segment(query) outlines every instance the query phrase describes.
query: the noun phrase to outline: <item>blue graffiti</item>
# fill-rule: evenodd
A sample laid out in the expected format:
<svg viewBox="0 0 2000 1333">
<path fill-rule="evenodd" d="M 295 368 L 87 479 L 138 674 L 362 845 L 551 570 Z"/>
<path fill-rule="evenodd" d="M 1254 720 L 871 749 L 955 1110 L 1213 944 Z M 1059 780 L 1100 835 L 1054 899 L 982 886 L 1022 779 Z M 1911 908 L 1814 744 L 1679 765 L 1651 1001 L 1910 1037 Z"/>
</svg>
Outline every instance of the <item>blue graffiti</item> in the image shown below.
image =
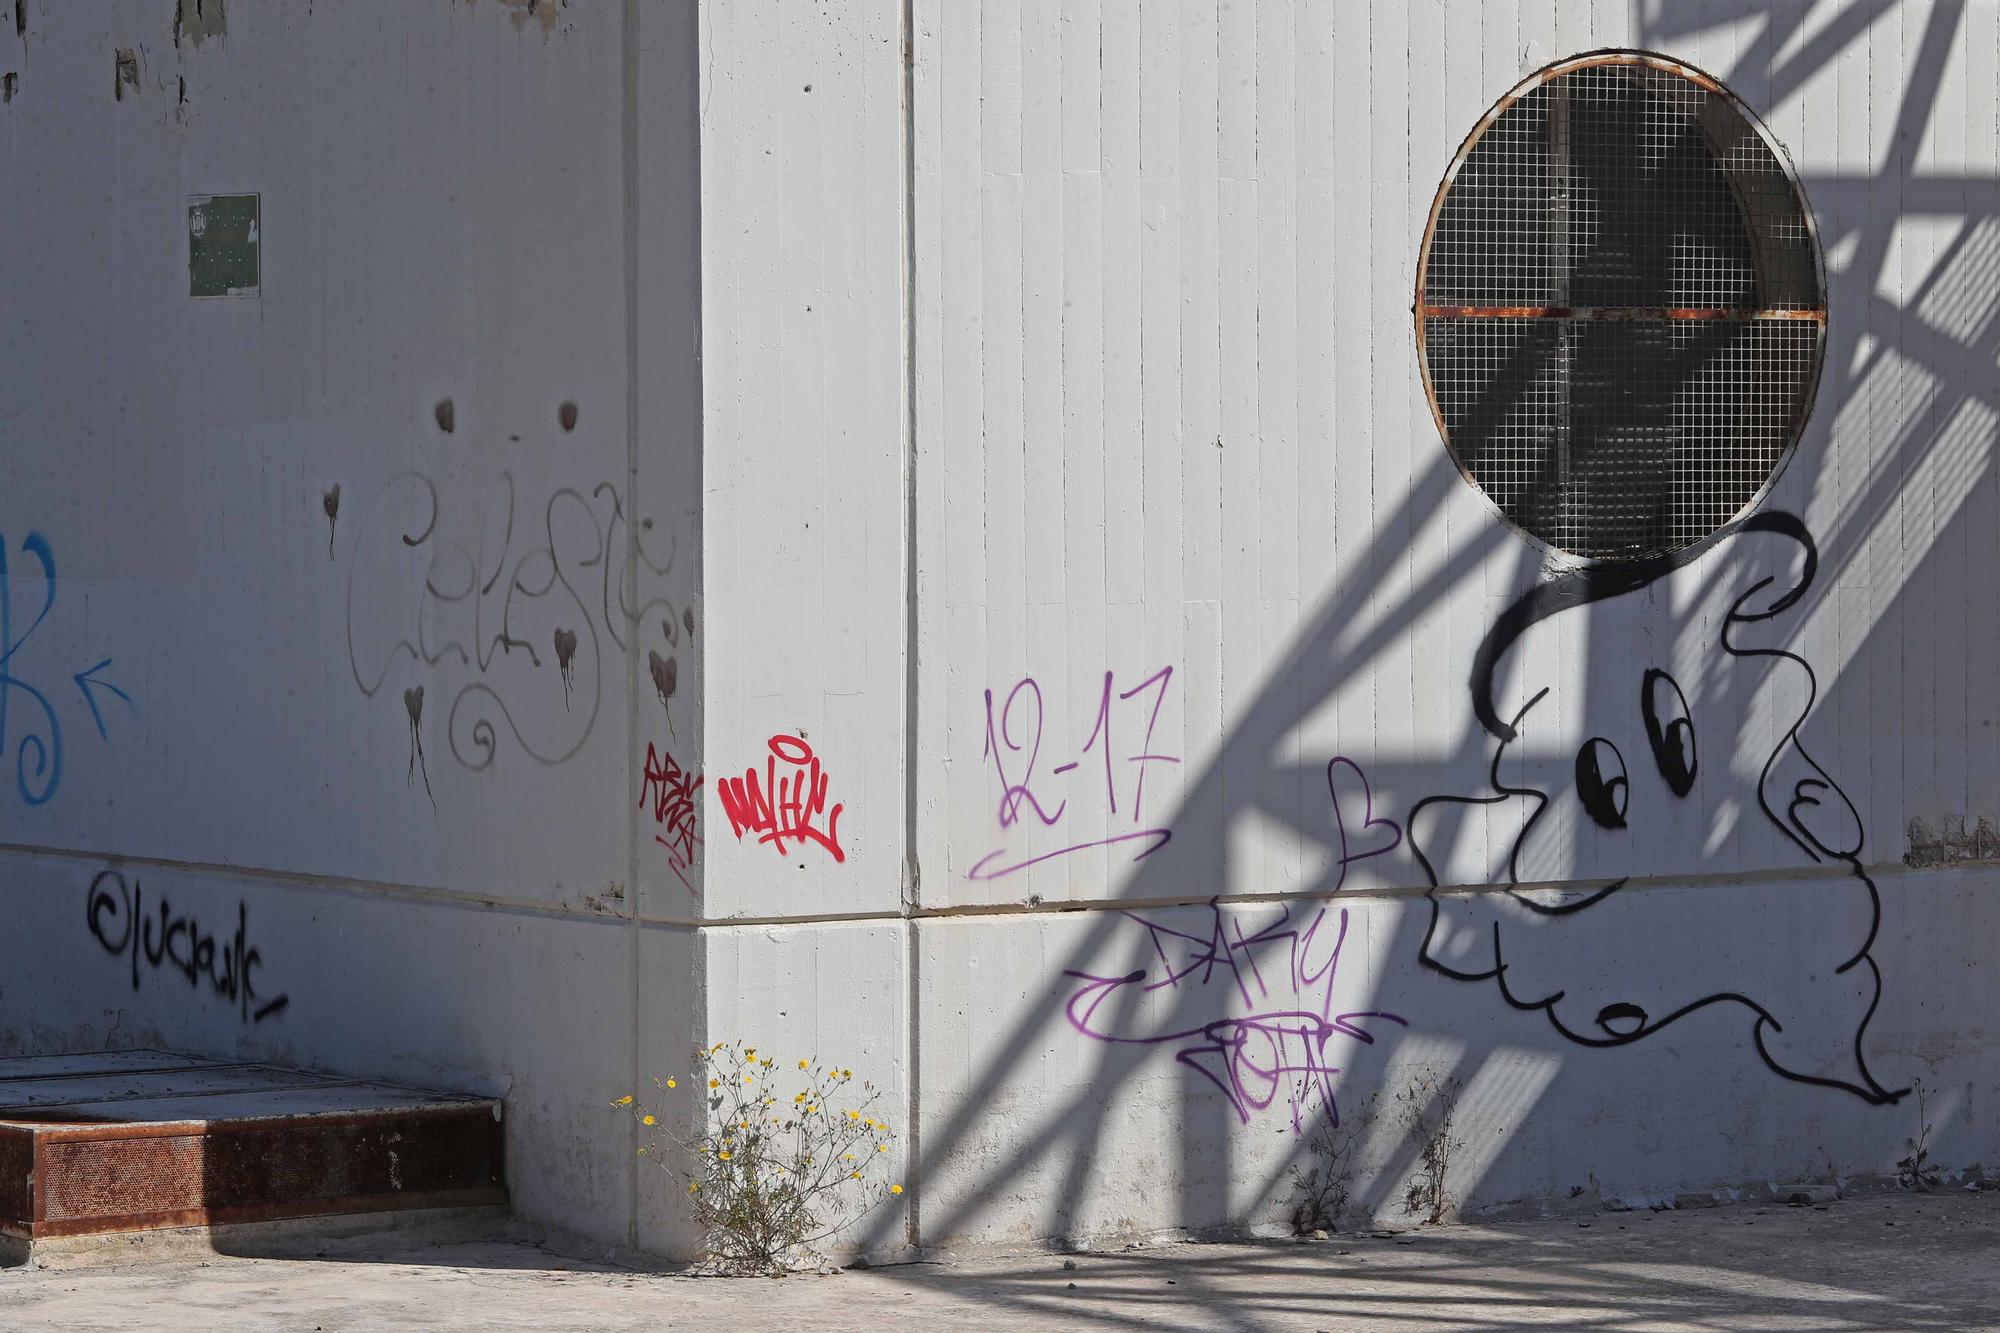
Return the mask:
<svg viewBox="0 0 2000 1333">
<path fill-rule="evenodd" d="M 96 673 L 110 666 L 113 660 L 108 657 L 82 672 L 75 673 L 72 678 L 82 693 L 101 738 L 107 738 L 106 727 L 92 688 L 107 690 L 131 706 L 134 706 L 130 695 L 122 689 L 106 681 L 96 679 Z"/>
<path fill-rule="evenodd" d="M 47 729 L 46 738 L 30 730 L 21 740 L 17 761 L 17 783 L 22 796 L 29 804 L 41 804 L 50 799 L 60 782 L 62 762 L 60 723 L 47 695 L 13 673 L 9 666 L 16 653 L 48 616 L 56 595 L 55 559 L 46 538 L 38 532 L 30 532 L 20 545 L 23 553 L 34 556 L 41 565 L 44 583 L 43 605 L 32 624 L 16 639 L 12 631 L 12 596 L 4 539 L 0 539 L 0 754 L 8 741 L 9 705 L 15 690 L 24 693 L 41 709 Z M 39 791 L 30 785 L 30 754 L 33 758 L 33 777 L 43 779 Z"/>
<path fill-rule="evenodd" d="M 63 760 L 61 721 L 48 695 L 17 673 L 14 657 L 48 617 L 57 593 L 56 560 L 46 536 L 33 530 L 20 543 L 20 552 L 39 563 L 43 588 L 40 610 L 17 638 L 13 629 L 14 605 L 4 535 L 0 535 L 0 755 L 4 755 L 9 738 L 10 706 L 17 691 L 40 713 L 39 724 L 31 723 L 19 742 L 16 766 L 17 786 L 24 802 L 40 806 L 53 796 L 61 783 Z M 137 712 L 130 695 L 109 681 L 98 679 L 96 674 L 112 664 L 108 657 L 72 677 L 84 698 L 101 737 L 106 737 L 106 727 L 92 688 L 109 690 Z"/>
</svg>

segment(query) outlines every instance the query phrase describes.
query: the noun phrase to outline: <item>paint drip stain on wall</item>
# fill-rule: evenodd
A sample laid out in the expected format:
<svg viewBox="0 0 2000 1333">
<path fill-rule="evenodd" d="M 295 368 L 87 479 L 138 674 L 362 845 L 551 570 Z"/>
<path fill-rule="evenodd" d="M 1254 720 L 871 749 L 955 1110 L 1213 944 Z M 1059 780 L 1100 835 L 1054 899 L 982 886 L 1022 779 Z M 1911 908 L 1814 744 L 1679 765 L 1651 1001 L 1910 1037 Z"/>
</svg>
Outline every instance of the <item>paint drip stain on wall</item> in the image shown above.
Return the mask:
<svg viewBox="0 0 2000 1333">
<path fill-rule="evenodd" d="M 1949 813 L 1939 816 L 1935 823 L 1921 816 L 1911 817 L 1906 828 L 1909 846 L 1903 857 L 1904 865 L 1917 868 L 1968 862 L 1984 862 L 2000 859 L 2000 830 L 1988 816 L 1982 815 L 1970 822 L 1964 814 Z"/>
<path fill-rule="evenodd" d="M 694 632 L 694 619 L 692 608 L 683 608 L 678 624 L 671 618 L 664 619 L 660 622 L 663 637 L 670 646 L 679 647 L 683 628 L 691 642 Z"/>
<path fill-rule="evenodd" d="M 564 628 L 557 628 L 552 635 L 559 671 L 564 686 L 565 704 L 567 708 L 574 683 L 574 672 L 573 663 L 578 641 L 577 632 Z"/>
<path fill-rule="evenodd" d="M 670 700 L 677 690 L 678 680 L 678 660 L 672 655 L 663 657 L 656 651 L 649 651 L 649 672 L 655 686 L 657 696 L 667 714 L 671 732 L 673 728 Z"/>
<path fill-rule="evenodd" d="M 133 49 L 121 48 L 115 52 L 114 79 L 114 100 L 123 101 L 128 87 L 136 96 L 140 86 L 140 74 L 138 57 Z"/>
<path fill-rule="evenodd" d="M 406 785 L 417 771 L 421 770 L 427 796 L 435 809 L 435 799 L 430 787 L 421 738 L 421 721 L 425 691 L 422 684 L 404 689 L 403 697 L 409 721 L 411 745 L 410 767 L 406 773 Z"/>
<path fill-rule="evenodd" d="M 329 561 L 334 559 L 334 541 L 337 522 L 341 490 L 339 484 L 335 483 L 324 491 L 322 497 L 322 507 L 329 527 L 328 544 Z"/>
<path fill-rule="evenodd" d="M 508 11 L 508 16 L 517 31 L 524 30 L 531 20 L 538 22 L 544 36 L 552 34 L 558 21 L 559 11 L 569 8 L 569 0 L 492 0 L 502 9 Z M 466 0 L 468 7 L 477 7 L 476 0 Z"/>
<path fill-rule="evenodd" d="M 174 46 L 180 49 L 184 37 L 198 47 L 208 38 L 223 36 L 227 30 L 225 0 L 178 0 L 172 34 Z"/>
</svg>

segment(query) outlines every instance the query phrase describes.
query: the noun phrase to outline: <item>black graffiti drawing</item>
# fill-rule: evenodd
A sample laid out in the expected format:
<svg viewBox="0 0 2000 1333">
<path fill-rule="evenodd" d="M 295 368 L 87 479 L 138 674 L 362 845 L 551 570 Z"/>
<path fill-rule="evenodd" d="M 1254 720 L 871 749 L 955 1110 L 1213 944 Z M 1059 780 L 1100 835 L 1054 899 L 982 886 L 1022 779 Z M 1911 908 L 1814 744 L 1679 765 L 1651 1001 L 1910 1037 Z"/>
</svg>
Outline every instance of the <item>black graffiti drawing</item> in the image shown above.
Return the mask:
<svg viewBox="0 0 2000 1333">
<path fill-rule="evenodd" d="M 242 1021 L 255 1025 L 286 1010 L 290 1000 L 286 994 L 265 1000 L 258 995 L 254 973 L 264 963 L 261 951 L 249 943 L 246 904 L 240 901 L 234 935 L 220 936 L 204 931 L 195 916 L 175 913 L 165 895 L 159 896 L 156 910 L 149 912 L 140 881 L 128 882 L 121 871 L 106 869 L 94 876 L 85 898 L 88 931 L 108 955 L 129 959 L 131 986 L 136 993 L 147 973 L 166 971 L 182 977 L 196 990 L 206 980 L 212 995 L 234 1004 Z"/>
<path fill-rule="evenodd" d="M 1798 605 L 1817 573 L 1818 549 L 1803 522 L 1788 512 L 1764 512 L 1744 520 L 1707 558 L 1728 567 L 1747 542 L 1779 556 L 1769 572 L 1750 555 L 1745 589 L 1728 601 L 1710 660 L 1719 669 L 1732 661 L 1772 673 L 1788 695 L 1756 782 L 1755 807 L 1808 862 L 1846 867 L 1812 924 L 1815 938 L 1785 941 L 1786 960 L 1756 971 L 1756 983 L 1728 975 L 1741 930 L 1723 913 L 1676 925 L 1701 947 L 1673 949 L 1648 935 L 1652 918 L 1621 893 L 1630 874 L 1575 893 L 1537 889 L 1524 863 L 1551 829 L 1596 827 L 1614 855 L 1625 830 L 1661 816 L 1661 807 L 1695 794 L 1700 774 L 1696 717 L 1687 693 L 1669 671 L 1655 666 L 1633 680 L 1627 716 L 1589 719 L 1599 731 L 1643 734 L 1645 750 L 1632 766 L 1609 734 L 1591 734 L 1574 754 L 1572 790 L 1561 791 L 1553 761 L 1540 767 L 1541 787 L 1519 777 L 1535 760 L 1514 752 L 1529 718 L 1550 692 L 1544 685 L 1510 718 L 1501 717 L 1497 681 L 1503 661 L 1531 628 L 1579 608 L 1638 593 L 1689 560 L 1686 556 L 1575 568 L 1534 586 L 1505 610 L 1479 645 L 1470 681 L 1473 711 L 1494 742 L 1486 794 L 1429 796 L 1415 803 L 1407 823 L 1410 846 L 1430 882 L 1431 915 L 1421 951 L 1424 965 L 1457 981 L 1492 981 L 1511 1007 L 1542 1013 L 1562 1037 L 1587 1047 L 1633 1043 L 1699 1011 L 1734 1005 L 1751 1016 L 1751 1036 L 1764 1063 L 1786 1079 L 1844 1090 L 1872 1104 L 1894 1103 L 1908 1090 L 1886 1088 L 1869 1069 L 1864 1037 L 1881 999 L 1881 973 L 1870 953 L 1880 924 L 1880 894 L 1862 866 L 1862 820 L 1848 797 L 1806 749 L 1799 733 L 1818 697 L 1818 678 L 1806 658 L 1780 644 L 1750 643 L 1752 635 Z M 1445 893 L 1439 869 L 1452 849 L 1439 828 L 1479 807 L 1503 808 L 1527 803 L 1505 863 L 1506 893 Z M 1562 803 L 1573 799 L 1582 819 L 1562 815 Z M 1642 802 L 1635 788 L 1642 773 L 1650 800 Z"/>
<path fill-rule="evenodd" d="M 1336 892 L 1344 885 L 1348 866 L 1367 859 L 1387 855 L 1402 843 L 1405 831 L 1394 820 L 1376 813 L 1373 788 L 1361 766 L 1346 755 L 1335 755 L 1326 766 L 1326 783 L 1338 841 L 1338 854 L 1334 865 L 1335 877 L 1327 891 Z M 1375 830 L 1373 845 L 1361 844 L 1361 837 Z M 1360 820 L 1350 827 L 1350 817 L 1357 814 Z"/>
<path fill-rule="evenodd" d="M 483 771 L 496 761 L 503 735 L 511 735 L 520 752 L 541 765 L 560 765 L 582 750 L 604 705 L 609 650 L 623 656 L 629 633 L 643 622 L 661 623 L 672 641 L 693 616 L 654 588 L 672 576 L 678 543 L 657 555 L 650 518 L 629 539 L 624 498 L 610 481 L 588 489 L 560 486 L 548 496 L 532 529 L 517 520 L 517 489 L 512 473 L 502 471 L 478 508 L 478 533 L 470 540 L 448 540 L 442 533 L 443 507 L 438 482 L 419 472 L 398 473 L 355 521 L 347 589 L 346 632 L 352 678 L 363 697 L 372 698 L 386 686 L 400 661 L 440 672 L 453 689 L 445 723 L 451 753 L 464 768 Z M 421 694 L 408 694 L 414 762 L 421 767 Z M 534 691 L 561 688 L 566 708 L 556 712 L 527 704 Z"/>
</svg>

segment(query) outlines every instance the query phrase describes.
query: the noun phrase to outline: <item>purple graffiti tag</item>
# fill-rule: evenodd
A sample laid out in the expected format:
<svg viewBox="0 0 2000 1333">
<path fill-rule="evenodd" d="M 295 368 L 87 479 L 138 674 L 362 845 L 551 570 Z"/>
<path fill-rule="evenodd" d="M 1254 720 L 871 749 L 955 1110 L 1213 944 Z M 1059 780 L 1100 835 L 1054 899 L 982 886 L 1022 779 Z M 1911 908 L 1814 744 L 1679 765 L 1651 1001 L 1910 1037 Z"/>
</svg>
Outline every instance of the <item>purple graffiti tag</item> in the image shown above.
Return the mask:
<svg viewBox="0 0 2000 1333">
<path fill-rule="evenodd" d="M 1053 829 L 1072 823 L 1080 826 L 1070 841 L 1051 849 L 1012 846 L 995 849 L 979 859 L 967 874 L 970 880 L 992 880 L 1081 851 L 1135 843 L 1134 862 L 1150 855 L 1171 840 L 1171 831 L 1163 826 L 1101 836 L 1078 836 L 1090 825 L 1100 828 L 1121 813 L 1118 775 L 1127 764 L 1137 767 L 1129 803 L 1131 823 L 1140 824 L 1146 774 L 1151 763 L 1181 764 L 1180 756 L 1153 752 L 1152 741 L 1174 671 L 1166 665 L 1129 690 L 1118 690 L 1114 671 L 1104 671 L 1094 723 L 1075 760 L 1056 765 L 1038 779 L 1046 713 L 1042 686 L 1032 677 L 1022 677 L 1006 693 L 996 712 L 994 690 L 985 690 L 985 736 L 982 759 L 989 759 L 1000 786 L 997 817 L 1001 830 Z M 1048 783 L 1078 770 L 1093 751 L 1103 770 L 1103 805 L 1100 811 L 1089 788 L 1077 793 L 1087 814 L 1077 815 L 1070 795 L 1054 798 Z M 1143 735 L 1136 753 L 1123 755 L 1113 733 L 1118 704 L 1136 701 L 1143 712 Z M 1137 731 L 1139 719 L 1128 719 L 1128 730 Z M 1151 690 L 1150 706 L 1138 697 Z M 1033 816 L 1033 823 L 1022 820 L 1023 811 Z"/>
<path fill-rule="evenodd" d="M 1029 788 L 1039 754 L 1043 728 L 1044 708 L 1040 686 L 1033 678 L 1023 678 L 1009 692 L 1001 710 L 996 731 L 992 690 L 986 691 L 986 737 L 981 758 L 991 758 L 1003 789 L 998 811 L 999 822 L 1003 828 L 1011 827 L 1019 818 L 1021 804 L 1025 802 L 1044 826 L 1052 825 L 1062 817 L 1067 801 L 1059 803 L 1054 814 L 1048 814 Z M 1035 701 L 1032 740 L 1015 741 L 1012 722 L 1016 700 L 1027 690 Z M 1011 780 L 1002 749 L 1017 754 L 1027 751 L 1019 782 Z"/>
<path fill-rule="evenodd" d="M 1114 685 L 1114 674 L 1108 670 L 1104 675 L 1098 712 L 1090 736 L 1083 747 L 1083 753 L 1089 753 L 1101 738 L 1107 806 L 1112 814 L 1118 813 L 1112 739 L 1110 735 Z M 1118 701 L 1128 701 L 1150 687 L 1158 685 L 1147 720 L 1141 751 L 1149 750 L 1153 734 L 1174 669 L 1167 665 L 1132 689 L 1115 694 Z M 1141 752 L 1128 758 L 1127 762 L 1140 766 L 1133 797 L 1133 822 L 1138 822 L 1143 798 L 1145 764 L 1152 762 L 1181 763 L 1180 757 Z M 1059 774 L 1079 766 L 1073 762 L 1054 770 Z"/>
<path fill-rule="evenodd" d="M 1323 959 L 1316 956 L 1329 920 L 1327 907 L 1319 907 L 1303 930 L 1293 925 L 1291 906 L 1278 905 L 1274 919 L 1246 937 L 1241 917 L 1227 918 L 1214 898 L 1206 934 L 1189 933 L 1136 913 L 1121 913 L 1145 929 L 1159 964 L 1155 974 L 1144 967 L 1114 978 L 1070 970 L 1064 974 L 1084 983 L 1067 999 L 1066 1014 L 1077 1033 L 1110 1044 L 1178 1046 L 1174 1059 L 1199 1073 L 1224 1093 L 1244 1125 L 1285 1097 L 1293 1132 L 1301 1134 L 1318 1111 L 1340 1124 L 1334 1084 L 1340 1071 L 1337 1037 L 1371 1045 L 1376 1037 L 1362 1022 L 1371 1018 L 1407 1027 L 1403 1017 L 1380 1010 L 1335 1011 L 1336 976 L 1349 925 L 1348 910 L 1339 908 L 1332 941 Z M 1144 1007 L 1135 1000 L 1106 1006 L 1118 994 L 1142 995 L 1161 990 L 1206 992 L 1212 987 L 1218 1009 L 1239 1003 L 1250 1013 L 1176 1025 L 1167 1031 L 1141 1034 L 1119 1026 L 1142 1018 Z M 1266 974 L 1279 975 L 1279 955 L 1284 962 L 1276 996 Z M 1186 996 L 1189 1007 L 1204 1002 L 1206 994 Z"/>
<path fill-rule="evenodd" d="M 1153 733 L 1173 670 L 1171 666 L 1166 666 L 1134 688 L 1119 695 L 1120 700 L 1129 700 L 1142 691 L 1157 683 L 1160 689 L 1154 697 L 1148 717 L 1141 753 L 1130 757 L 1129 762 L 1138 766 L 1139 770 L 1135 785 L 1133 819 L 1137 823 L 1143 796 L 1146 764 L 1152 762 L 1181 763 L 1179 756 L 1159 755 L 1143 752 L 1150 749 Z"/>
<path fill-rule="evenodd" d="M 1078 844 L 999 865 L 994 864 L 1010 854 L 1004 850 L 992 852 L 981 858 L 968 873 L 968 879 L 985 880 L 1001 878 L 1039 863 L 1055 859 L 1094 847 L 1106 847 L 1141 839 L 1152 839 L 1152 845 L 1140 849 L 1131 859 L 1135 862 L 1141 860 L 1165 844 L 1172 836 L 1167 829 L 1148 829 Z"/>
<path fill-rule="evenodd" d="M 1175 1059 L 1218 1087 L 1244 1125 L 1284 1097 L 1294 1133 L 1303 1133 L 1316 1110 L 1341 1123 L 1333 1085 L 1340 1072 L 1335 1039 L 1375 1043 L 1364 1018 L 1409 1027 L 1402 1017 L 1376 1009 L 1335 1012 L 1334 983 L 1348 932 L 1348 913 L 1342 909 L 1325 959 L 1313 960 L 1329 916 L 1322 906 L 1302 931 L 1292 926 L 1292 909 L 1280 905 L 1276 917 L 1253 935 L 1244 935 L 1241 919 L 1228 919 L 1212 898 L 1208 934 L 1195 935 L 1133 913 L 1121 913 L 1145 929 L 1160 964 L 1156 978 L 1143 968 L 1118 978 L 1066 972 L 1081 983 L 1065 1006 L 1072 1028 L 1095 1041 L 1145 1047 L 1176 1045 Z M 1205 991 L 1215 988 L 1218 1008 L 1240 1002 L 1250 1014 L 1179 1026 L 1163 1033 L 1130 1034 L 1106 1016 L 1106 1000 L 1130 990 L 1142 995 L 1163 989 Z M 1276 953 L 1284 954 L 1284 991 L 1274 996 L 1258 951 L 1278 974 Z M 1133 1002 L 1111 1007 L 1128 1022 L 1141 1014 Z"/>
</svg>

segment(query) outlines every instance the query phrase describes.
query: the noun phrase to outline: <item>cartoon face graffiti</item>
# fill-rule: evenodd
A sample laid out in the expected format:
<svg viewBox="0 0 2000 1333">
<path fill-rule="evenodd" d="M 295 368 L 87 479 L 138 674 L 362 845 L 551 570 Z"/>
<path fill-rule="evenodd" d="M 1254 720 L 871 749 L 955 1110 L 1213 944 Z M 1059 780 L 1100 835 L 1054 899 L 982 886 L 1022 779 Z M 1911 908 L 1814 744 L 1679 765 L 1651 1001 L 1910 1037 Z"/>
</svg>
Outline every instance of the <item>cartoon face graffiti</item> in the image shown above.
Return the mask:
<svg viewBox="0 0 2000 1333">
<path fill-rule="evenodd" d="M 1536 586 L 1503 611 L 1478 648 L 1471 680 L 1473 712 L 1494 742 L 1486 792 L 1420 799 L 1410 812 L 1409 842 L 1433 889 L 1422 961 L 1450 978 L 1493 982 L 1513 1008 L 1541 1012 L 1565 1039 L 1600 1048 L 1638 1041 L 1703 1010 L 1746 1013 L 1758 1053 L 1787 1079 L 1843 1089 L 1877 1105 L 1900 1098 L 1870 1073 L 1863 1040 L 1880 998 L 1880 974 L 1870 952 L 1879 926 L 1879 895 L 1863 868 L 1861 816 L 1800 738 L 1819 689 L 1809 661 L 1788 646 L 1800 636 L 1800 602 L 1817 573 L 1817 547 L 1796 516 L 1770 511 L 1752 516 L 1689 566 L 1666 560 L 1574 568 Z M 1731 879 L 1784 865 L 1835 869 L 1749 889 Z M 1626 893 L 1630 879 L 1644 876 L 1662 887 Z M 1448 891 L 1499 882 L 1507 893 Z"/>
</svg>

